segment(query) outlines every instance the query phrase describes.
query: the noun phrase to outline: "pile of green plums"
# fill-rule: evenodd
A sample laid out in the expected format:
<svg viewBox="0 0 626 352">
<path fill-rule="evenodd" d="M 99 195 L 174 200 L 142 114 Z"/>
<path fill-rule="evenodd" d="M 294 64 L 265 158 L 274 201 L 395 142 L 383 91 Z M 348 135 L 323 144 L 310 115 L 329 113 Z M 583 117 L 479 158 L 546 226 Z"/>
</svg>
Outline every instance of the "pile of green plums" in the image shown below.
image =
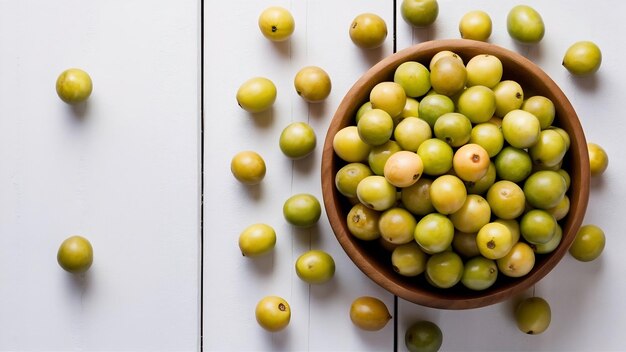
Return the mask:
<svg viewBox="0 0 626 352">
<path fill-rule="evenodd" d="M 460 284 L 471 290 L 484 290 L 492 286 L 499 276 L 523 277 L 533 269 L 536 257 L 554 251 L 563 237 L 560 222 L 568 213 L 570 204 L 567 192 L 570 186 L 570 174 L 561 167 L 570 145 L 570 137 L 566 131 L 554 124 L 556 112 L 553 101 L 542 95 L 527 96 L 519 82 L 503 79 L 503 67 L 499 57 L 487 54 L 476 55 L 466 62 L 454 52 L 440 51 L 426 64 L 412 61 L 398 65 L 392 80 L 374 85 L 367 100 L 355 113 L 354 124 L 341 129 L 333 138 L 334 153 L 345 162 L 335 176 L 336 189 L 353 204 L 346 218 L 350 234 L 363 241 L 378 241 L 391 251 L 390 264 L 399 275 L 413 277 L 424 275 L 427 282 L 438 288 L 449 288 Z"/>
</svg>

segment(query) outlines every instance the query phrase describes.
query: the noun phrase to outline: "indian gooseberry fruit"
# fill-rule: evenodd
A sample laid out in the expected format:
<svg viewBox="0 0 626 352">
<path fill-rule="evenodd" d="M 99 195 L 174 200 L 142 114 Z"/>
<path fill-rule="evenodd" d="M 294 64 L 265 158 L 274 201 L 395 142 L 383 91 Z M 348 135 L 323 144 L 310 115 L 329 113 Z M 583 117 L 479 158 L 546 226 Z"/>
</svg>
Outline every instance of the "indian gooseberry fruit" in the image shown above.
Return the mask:
<svg viewBox="0 0 626 352">
<path fill-rule="evenodd" d="M 368 331 L 374 331 L 381 330 L 391 318 L 391 316 L 387 307 L 384 302 L 377 298 L 369 296 L 363 296 L 355 299 L 352 303 L 350 309 L 350 317 L 352 322 L 361 329 Z"/>
</svg>

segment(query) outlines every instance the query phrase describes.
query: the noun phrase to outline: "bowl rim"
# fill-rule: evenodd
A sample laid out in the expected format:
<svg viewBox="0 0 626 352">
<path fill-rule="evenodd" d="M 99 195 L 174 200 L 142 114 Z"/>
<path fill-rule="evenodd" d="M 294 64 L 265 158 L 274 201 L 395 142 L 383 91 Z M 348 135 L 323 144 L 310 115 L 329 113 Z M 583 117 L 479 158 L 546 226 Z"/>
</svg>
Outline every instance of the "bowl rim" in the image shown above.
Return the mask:
<svg viewBox="0 0 626 352">
<path fill-rule="evenodd" d="M 537 65 L 522 55 L 510 50 L 494 44 L 466 39 L 446 39 L 423 42 L 404 49 L 381 60 L 362 75 L 347 92 L 340 103 L 329 125 L 324 144 L 321 165 L 323 201 L 328 219 L 336 238 L 346 253 L 359 269 L 377 284 L 398 297 L 420 305 L 444 309 L 465 309 L 482 307 L 500 302 L 531 287 L 549 273 L 564 256 L 571 244 L 583 220 L 589 197 L 590 173 L 586 139 L 576 112 L 563 92 L 553 80 Z M 523 72 L 524 76 L 528 75 L 547 91 L 540 91 L 554 102 L 558 116 L 570 116 L 559 120 L 560 124 L 570 135 L 571 143 L 568 153 L 573 166 L 580 171 L 571 176 L 571 184 L 568 192 L 571 204 L 576 206 L 571 208 L 563 228 L 563 238 L 557 249 L 550 253 L 540 266 L 535 268 L 528 274 L 497 290 L 478 291 L 471 297 L 452 296 L 448 298 L 444 297 L 447 291 L 416 291 L 409 288 L 398 275 L 398 279 L 391 278 L 377 265 L 369 261 L 356 243 L 357 239 L 349 233 L 345 219 L 341 219 L 338 210 L 341 206 L 341 194 L 336 190 L 334 177 L 339 159 L 334 153 L 333 144 L 334 135 L 341 127 L 345 127 L 358 108 L 355 103 L 362 102 L 376 83 L 387 80 L 401 63 L 414 60 L 420 56 L 431 57 L 440 50 L 450 50 L 465 58 L 472 57 L 479 54 L 488 54 L 497 56 L 505 66 L 524 68 Z"/>
</svg>

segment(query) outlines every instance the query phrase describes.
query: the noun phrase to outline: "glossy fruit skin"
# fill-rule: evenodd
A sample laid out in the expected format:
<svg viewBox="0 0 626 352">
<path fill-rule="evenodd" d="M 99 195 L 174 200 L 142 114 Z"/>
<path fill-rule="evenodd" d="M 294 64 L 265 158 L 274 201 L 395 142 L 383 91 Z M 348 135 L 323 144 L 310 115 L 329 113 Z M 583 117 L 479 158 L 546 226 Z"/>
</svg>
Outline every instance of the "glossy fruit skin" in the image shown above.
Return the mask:
<svg viewBox="0 0 626 352">
<path fill-rule="evenodd" d="M 363 296 L 355 299 L 352 303 L 350 309 L 350 318 L 353 323 L 362 330 L 371 331 L 378 331 L 385 327 L 388 322 L 391 318 L 391 316 L 387 307 L 384 302 L 377 298 L 368 296 Z"/>
<path fill-rule="evenodd" d="M 316 103 L 325 100 L 329 95 L 332 88 L 332 84 L 328 73 L 321 68 L 316 66 L 307 66 L 298 71 L 294 79 L 294 86 L 297 93 L 300 96 L 306 101 L 310 103 Z"/>
<path fill-rule="evenodd" d="M 512 38 L 522 43 L 538 43 L 543 37 L 545 33 L 545 26 L 541 16 L 537 11 L 530 7 L 525 5 L 518 5 L 511 9 L 507 16 L 507 31 Z"/>
<path fill-rule="evenodd" d="M 462 146 L 454 153 L 453 162 L 453 168 L 457 176 L 464 181 L 469 181 L 476 182 L 486 174 L 490 163 L 490 158 L 486 150 L 477 144 L 468 143 Z"/>
<path fill-rule="evenodd" d="M 333 149 L 337 156 L 338 156 L 343 160 L 347 162 L 357 162 L 366 161 L 371 149 L 372 148 L 359 137 L 357 126 L 347 126 L 337 132 L 333 138 Z"/>
<path fill-rule="evenodd" d="M 294 122 L 285 127 L 281 133 L 279 140 L 279 146 L 284 155 L 295 160 L 303 158 L 307 156 L 313 152 L 316 146 L 316 135 L 314 129 L 306 123 L 302 122 Z"/>
<path fill-rule="evenodd" d="M 88 73 L 78 68 L 71 68 L 62 72 L 58 77 L 56 83 L 56 91 L 59 97 L 66 103 L 71 105 L 80 103 L 87 100 L 91 94 L 93 89 L 93 83 Z"/>
<path fill-rule="evenodd" d="M 467 72 L 465 66 L 456 58 L 449 56 L 445 56 L 435 62 L 431 70 L 430 78 L 432 87 L 436 92 L 450 97 L 459 92 L 465 87 L 467 76 Z"/>
<path fill-rule="evenodd" d="M 422 119 L 430 125 L 431 129 L 435 124 L 438 118 L 444 114 L 454 112 L 455 108 L 454 102 L 447 96 L 440 94 L 434 94 L 430 95 L 426 95 L 420 102 L 418 109 L 419 115 L 418 117 Z"/>
<path fill-rule="evenodd" d="M 587 146 L 589 156 L 590 164 L 590 172 L 592 176 L 597 176 L 601 175 L 605 172 L 608 167 L 609 161 L 608 155 L 602 147 L 597 144 L 593 143 L 588 143 Z"/>
<path fill-rule="evenodd" d="M 461 281 L 464 286 L 472 290 L 479 291 L 484 290 L 492 286 L 496 282 L 498 275 L 498 267 L 494 261 L 481 256 L 477 256 L 465 262 L 463 275 Z"/>
<path fill-rule="evenodd" d="M 412 98 L 407 96 L 405 105 L 402 112 L 398 118 L 397 116 L 395 120 L 394 118 L 394 122 L 396 122 L 396 125 L 402 121 L 406 118 L 411 117 L 415 117 L 419 116 L 419 102 L 414 98 Z"/>
<path fill-rule="evenodd" d="M 484 55 L 477 55 L 470 59 L 466 64 L 467 78 L 467 86 L 481 85 L 490 88 L 494 88 L 501 80 L 503 72 L 503 67 L 500 59 L 493 55 L 486 54 Z"/>
<path fill-rule="evenodd" d="M 302 193 L 304 194 L 297 194 L 292 196 L 286 200 L 283 206 L 283 214 L 288 223 L 298 227 L 310 227 L 317 223 L 321 215 L 321 207 L 319 202 L 314 195 Z"/>
<path fill-rule="evenodd" d="M 256 320 L 261 327 L 270 332 L 277 332 L 286 328 L 290 322 L 291 314 L 291 310 L 289 304 L 283 298 L 276 296 L 266 296 L 259 301 L 256 306 L 255 311 Z"/>
<path fill-rule="evenodd" d="M 396 141 L 404 150 L 417 151 L 421 144 L 432 137 L 432 130 L 426 121 L 417 117 L 406 117 L 397 125 L 394 131 L 394 138 Z"/>
<path fill-rule="evenodd" d="M 497 174 L 499 178 L 517 183 L 526 179 L 532 172 L 532 160 L 526 151 L 522 149 L 511 147 L 513 146 L 507 146 L 501 150 L 499 154 L 496 157 L 494 162 Z"/>
<path fill-rule="evenodd" d="M 414 239 L 424 251 L 429 254 L 439 253 L 444 251 L 449 248 L 452 243 L 454 235 L 454 226 L 451 220 L 445 216 L 437 213 L 432 213 L 423 217 L 416 225 L 414 233 Z"/>
<path fill-rule="evenodd" d="M 545 243 L 541 244 L 531 244 L 531 247 L 535 253 L 540 254 L 545 254 L 549 253 L 553 251 L 557 248 L 560 243 L 562 239 L 562 231 L 561 227 L 557 223 L 557 227 L 554 235 L 551 240 Z"/>
<path fill-rule="evenodd" d="M 396 203 L 397 193 L 396 188 L 392 185 L 382 176 L 374 175 L 376 176 L 369 176 L 362 180 L 357 187 L 357 196 L 360 202 L 372 209 L 382 211 L 389 209 Z"/>
<path fill-rule="evenodd" d="M 349 31 L 350 38 L 354 44 L 363 49 L 373 49 L 382 45 L 386 39 L 387 33 L 387 27 L 385 21 L 380 16 L 370 13 L 365 13 L 357 16 L 352 22 Z"/>
<path fill-rule="evenodd" d="M 384 169 L 388 159 L 394 154 L 398 152 L 402 151 L 402 147 L 394 140 L 389 140 L 385 143 L 377 146 L 373 146 L 371 149 L 367 159 L 369 167 L 375 175 L 384 176 Z"/>
<path fill-rule="evenodd" d="M 501 273 L 509 277 L 521 277 L 526 275 L 533 269 L 535 262 L 535 253 L 531 247 L 526 242 L 517 242 L 505 256 L 497 260 L 497 266 Z"/>
<path fill-rule="evenodd" d="M 576 259 L 583 262 L 593 261 L 599 257 L 603 251 L 606 242 L 605 235 L 602 229 L 595 225 L 584 225 L 579 230 L 568 252 Z"/>
<path fill-rule="evenodd" d="M 602 60 L 602 56 L 600 48 L 594 43 L 590 41 L 579 41 L 570 46 L 564 55 L 562 65 L 571 73 L 575 75 L 583 75 L 595 73 L 600 68 Z"/>
<path fill-rule="evenodd" d="M 516 148 L 522 149 L 530 147 L 537 143 L 541 130 L 539 120 L 532 114 L 523 110 L 516 109 L 509 112 L 505 115 L 502 121 L 502 129 L 505 140 L 512 146 Z"/>
<path fill-rule="evenodd" d="M 454 153 L 452 147 L 445 142 L 437 138 L 431 138 L 421 143 L 417 150 L 417 153 L 420 157 L 423 163 L 424 169 L 424 173 L 428 175 L 435 176 L 442 175 L 448 172 L 452 168 Z"/>
<path fill-rule="evenodd" d="M 335 175 L 335 185 L 338 191 L 343 195 L 349 198 L 356 198 L 356 189 L 360 181 L 366 177 L 372 175 L 372 172 L 369 167 L 361 163 L 349 163 L 341 168 Z"/>
<path fill-rule="evenodd" d="M 465 202 L 467 195 L 467 191 L 462 180 L 453 175 L 442 175 L 434 180 L 429 191 L 431 201 L 436 210 L 442 214 L 450 214 L 459 210 Z"/>
<path fill-rule="evenodd" d="M 347 225 L 350 233 L 357 238 L 361 240 L 368 241 L 375 240 L 380 238 L 379 222 L 380 216 L 380 212 L 369 208 L 360 203 L 356 203 L 351 209 L 347 216 Z"/>
<path fill-rule="evenodd" d="M 557 206 L 564 196 L 566 191 L 566 185 L 565 180 L 558 172 L 547 170 L 538 171 L 530 175 L 526 180 L 523 187 L 524 193 L 527 200 L 530 205 L 536 208 L 543 209 L 549 209 Z"/>
<path fill-rule="evenodd" d="M 458 112 L 464 115 L 474 124 L 482 123 L 486 122 L 493 117 L 496 109 L 496 102 L 495 93 L 489 88 L 479 85 L 466 88 L 460 95 L 457 102 L 457 108 Z"/>
<path fill-rule="evenodd" d="M 379 230 L 383 239 L 390 243 L 397 244 L 405 244 L 414 240 L 414 235 L 417 223 L 417 222 L 413 215 L 408 211 L 402 208 L 395 207 L 385 211 L 381 214 L 379 222 Z"/>
<path fill-rule="evenodd" d="M 281 7 L 273 6 L 265 9 L 260 15 L 258 21 L 258 25 L 261 32 L 266 38 L 272 41 L 278 42 L 287 40 L 295 30 L 295 20 L 289 11 Z"/>
<path fill-rule="evenodd" d="M 524 333 L 534 335 L 542 333 L 549 327 L 551 320 L 551 310 L 547 301 L 540 297 L 530 297 L 521 301 L 516 308 L 515 313 L 516 322 L 519 329 Z"/>
<path fill-rule="evenodd" d="M 435 324 L 429 321 L 419 321 L 410 326 L 405 333 L 405 344 L 409 352 L 438 352 L 443 342 L 443 335 L 441 329 Z"/>
<path fill-rule="evenodd" d="M 554 130 L 549 129 L 541 131 L 537 143 L 528 149 L 529 154 L 535 165 L 552 168 L 560 164 L 567 150 L 565 141 L 564 140 L 559 133 Z"/>
<path fill-rule="evenodd" d="M 468 233 L 476 233 L 491 220 L 491 210 L 489 204 L 481 195 L 468 195 L 464 204 L 458 211 L 449 215 L 450 219 L 457 230 Z"/>
<path fill-rule="evenodd" d="M 461 256 L 466 259 L 475 257 L 480 255 L 476 242 L 476 233 L 468 233 L 457 231 L 455 231 L 454 237 L 452 243 L 452 247 L 455 252 Z"/>
<path fill-rule="evenodd" d="M 481 123 L 473 126 L 470 136 L 469 143 L 477 144 L 483 147 L 487 151 L 489 158 L 495 157 L 502 149 L 504 145 L 504 138 L 500 128 L 493 124 L 488 122 L 486 123 Z"/>
<path fill-rule="evenodd" d="M 409 151 L 399 151 L 399 152 L 392 154 L 387 160 L 384 167 L 384 177 L 393 185 L 397 187 L 408 187 L 415 183 L 422 176 L 423 170 L 423 163 L 420 157 L 417 153 Z"/>
<path fill-rule="evenodd" d="M 453 147 L 459 147 L 467 143 L 471 136 L 472 125 L 470 120 L 462 114 L 453 112 L 454 113 L 447 113 L 439 117 L 435 123 L 433 130 L 436 137 L 444 141 Z"/>
<path fill-rule="evenodd" d="M 556 230 L 557 222 L 551 214 L 544 210 L 538 209 L 532 209 L 523 215 L 520 221 L 520 229 L 522 237 L 530 243 L 546 243 L 551 240 L 554 235 Z"/>
<path fill-rule="evenodd" d="M 391 256 L 391 260 L 394 271 L 403 276 L 412 277 L 419 275 L 425 271 L 427 259 L 427 255 L 420 249 L 415 241 L 398 246 L 394 249 Z"/>
<path fill-rule="evenodd" d="M 257 153 L 253 151 L 243 151 L 238 153 L 232 158 L 230 166 L 233 176 L 240 182 L 247 185 L 252 185 L 259 184 L 263 179 L 266 173 L 266 166 L 262 157 Z"/>
<path fill-rule="evenodd" d="M 335 270 L 335 263 L 332 257 L 326 252 L 319 250 L 310 250 L 303 254 L 296 260 L 295 267 L 298 277 L 309 284 L 321 284 L 327 282 L 334 276 Z"/>
<path fill-rule="evenodd" d="M 403 87 L 399 84 L 395 82 L 382 82 L 373 87 L 370 93 L 370 100 L 374 109 L 380 109 L 385 111 L 393 118 L 400 115 L 405 108 L 407 96 Z"/>
<path fill-rule="evenodd" d="M 460 256 L 454 252 L 450 251 L 445 251 L 443 252 L 434 254 L 428 259 L 426 267 L 426 274 L 432 284 L 439 288 L 449 288 L 454 286 L 461 280 L 464 270 L 464 265 Z"/>
<path fill-rule="evenodd" d="M 258 113 L 266 110 L 270 108 L 276 100 L 277 92 L 276 87 L 272 81 L 263 77 L 256 77 L 248 80 L 241 85 L 237 91 L 236 98 L 238 103 L 241 108 L 251 113 Z"/>
<path fill-rule="evenodd" d="M 502 219 L 514 219 L 520 216 L 524 212 L 526 203 L 524 192 L 520 186 L 513 182 L 505 180 L 500 180 L 492 185 L 487 192 L 486 198 L 494 215 Z"/>
<path fill-rule="evenodd" d="M 357 124 L 359 136 L 364 142 L 372 146 L 376 146 L 384 144 L 389 140 L 393 133 L 394 125 L 392 117 L 385 111 L 381 109 L 375 108 L 364 113 Z"/>
<path fill-rule="evenodd" d="M 403 188 L 401 191 L 401 201 L 405 208 L 415 215 L 425 215 L 436 211 L 431 202 L 429 191 L 432 180 L 422 176 L 416 183 L 411 186 Z"/>
<path fill-rule="evenodd" d="M 276 234 L 274 229 L 270 225 L 259 223 L 248 226 L 241 232 L 238 241 L 239 247 L 243 256 L 250 257 L 254 257 L 262 255 L 271 251 L 275 247 L 276 239 Z"/>
<path fill-rule="evenodd" d="M 81 274 L 86 272 L 91 266 L 93 262 L 93 249 L 91 243 L 85 238 L 81 236 L 71 236 L 63 241 L 60 246 L 57 253 L 57 263 L 65 270 L 74 274 Z"/>
<path fill-rule="evenodd" d="M 495 116 L 504 118 L 505 115 L 511 111 L 520 109 L 524 101 L 524 93 L 522 88 L 519 83 L 511 80 L 506 80 L 498 83 L 493 89 L 496 101 L 496 105 Z"/>
<path fill-rule="evenodd" d="M 461 19 L 459 25 L 459 31 L 463 39 L 469 39 L 481 41 L 487 41 L 492 32 L 492 23 L 491 19 L 487 13 L 479 10 L 467 12 Z"/>
<path fill-rule="evenodd" d="M 463 60 L 459 55 L 454 52 L 447 50 L 442 50 L 438 52 L 431 58 L 431 60 L 429 64 L 429 68 L 432 72 L 432 70 L 436 62 L 440 59 L 444 57 L 451 57 L 457 60 L 463 65 L 464 65 L 464 61 Z"/>
<path fill-rule="evenodd" d="M 476 238 L 477 244 L 481 255 L 489 259 L 498 259 L 504 257 L 509 252 L 513 245 L 512 240 L 513 239 L 510 230 L 504 225 L 499 223 L 493 222 L 482 227 L 479 231 Z"/>
<path fill-rule="evenodd" d="M 401 10 L 401 15 L 407 23 L 415 27 L 425 27 L 430 25 L 435 22 L 439 12 L 439 7 L 436 0 L 403 0 L 400 10 Z"/>
<path fill-rule="evenodd" d="M 521 108 L 522 110 L 527 111 L 533 114 L 539 120 L 541 129 L 545 129 L 552 125 L 556 114 L 555 109 L 553 102 L 549 99 L 543 96 L 532 96 L 524 101 Z"/>
<path fill-rule="evenodd" d="M 430 76 L 430 72 L 425 66 L 418 62 L 412 61 L 407 61 L 398 66 L 394 73 L 394 81 L 403 87 L 408 97 L 420 97 L 427 93 L 431 89 Z"/>
</svg>

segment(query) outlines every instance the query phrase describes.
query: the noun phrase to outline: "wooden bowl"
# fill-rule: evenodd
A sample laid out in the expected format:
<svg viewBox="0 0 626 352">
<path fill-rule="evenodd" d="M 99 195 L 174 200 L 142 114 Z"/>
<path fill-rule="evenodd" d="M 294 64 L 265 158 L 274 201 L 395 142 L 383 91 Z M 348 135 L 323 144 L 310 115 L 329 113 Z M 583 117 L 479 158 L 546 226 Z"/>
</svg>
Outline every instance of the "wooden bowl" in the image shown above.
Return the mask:
<svg viewBox="0 0 626 352">
<path fill-rule="evenodd" d="M 521 55 L 493 44 L 460 39 L 424 42 L 396 53 L 382 60 L 363 75 L 350 89 L 337 109 L 327 132 L 322 159 L 322 190 L 326 212 L 332 228 L 340 244 L 357 267 L 378 284 L 397 296 L 420 305 L 446 309 L 464 309 L 481 307 L 497 303 L 525 290 L 537 282 L 556 266 L 570 246 L 580 226 L 585 213 L 589 195 L 589 163 L 585 136 L 575 111 L 564 94 L 553 80 L 536 65 Z M 428 67 L 430 59 L 440 50 L 450 50 L 460 55 L 466 63 L 471 57 L 480 54 L 496 55 L 502 62 L 504 70 L 503 80 L 512 79 L 521 84 L 527 97 L 534 95 L 543 95 L 552 100 L 556 109 L 556 118 L 554 124 L 564 129 L 570 136 L 571 144 L 562 166 L 571 174 L 571 184 L 568 194 L 571 203 L 568 215 L 560 221 L 563 231 L 563 238 L 558 248 L 549 254 L 536 256 L 535 266 L 529 274 L 520 278 L 509 278 L 499 274 L 496 284 L 483 291 L 471 291 L 459 283 L 450 289 L 438 289 L 426 282 L 423 274 L 415 278 L 404 277 L 394 272 L 391 264 L 390 251 L 383 249 L 379 241 L 365 242 L 352 236 L 347 227 L 346 218 L 351 206 L 346 198 L 337 191 L 334 180 L 336 172 L 346 163 L 336 156 L 333 149 L 333 137 L 341 128 L 354 124 L 355 113 L 361 105 L 369 100 L 369 92 L 379 82 L 392 81 L 395 69 L 402 63 L 408 61 L 418 61 Z"/>
</svg>

